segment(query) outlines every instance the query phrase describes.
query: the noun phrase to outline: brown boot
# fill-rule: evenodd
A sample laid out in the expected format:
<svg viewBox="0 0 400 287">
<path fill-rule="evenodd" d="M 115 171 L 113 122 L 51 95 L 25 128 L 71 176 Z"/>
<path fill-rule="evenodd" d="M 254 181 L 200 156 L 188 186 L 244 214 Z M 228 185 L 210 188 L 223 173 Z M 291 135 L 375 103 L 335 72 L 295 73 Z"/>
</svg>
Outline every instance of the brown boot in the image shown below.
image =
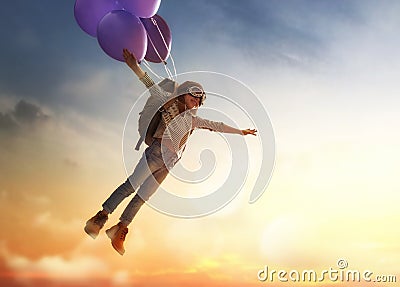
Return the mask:
<svg viewBox="0 0 400 287">
<path fill-rule="evenodd" d="M 86 225 L 84 229 L 86 233 L 92 237 L 94 239 L 97 237 L 100 231 L 100 230 L 104 225 L 108 219 L 108 215 L 104 213 L 101 211 L 99 211 L 96 215 L 89 219 L 86 223 Z"/>
<path fill-rule="evenodd" d="M 125 254 L 125 250 L 123 245 L 127 232 L 128 234 L 128 229 L 127 227 L 122 225 L 121 222 L 107 230 L 106 231 L 107 236 L 111 239 L 111 242 L 114 249 L 121 255 Z"/>
</svg>

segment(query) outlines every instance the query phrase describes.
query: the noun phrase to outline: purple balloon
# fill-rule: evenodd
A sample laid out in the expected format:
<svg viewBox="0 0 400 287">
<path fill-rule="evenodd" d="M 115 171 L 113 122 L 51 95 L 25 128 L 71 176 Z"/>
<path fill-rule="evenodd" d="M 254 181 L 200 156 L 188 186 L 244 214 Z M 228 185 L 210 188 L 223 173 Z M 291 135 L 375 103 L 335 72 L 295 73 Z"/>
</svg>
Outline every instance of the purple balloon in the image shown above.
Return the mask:
<svg viewBox="0 0 400 287">
<path fill-rule="evenodd" d="M 105 15 L 113 10 L 118 10 L 120 6 L 118 6 L 117 1 L 113 0 L 76 0 L 74 8 L 74 15 L 77 22 L 81 29 L 91 36 L 96 37 L 97 33 L 97 27 L 99 22 Z"/>
<path fill-rule="evenodd" d="M 155 15 L 157 12 L 159 8 L 161 1 L 162 0 L 118 0 L 119 4 L 123 7 L 123 9 L 139 17 L 144 18 L 149 18 Z"/>
<path fill-rule="evenodd" d="M 150 18 L 140 18 L 147 32 L 148 44 L 145 59 L 150 62 L 159 63 L 166 60 L 170 54 L 172 41 L 171 32 L 165 20 L 157 14 Z"/>
<path fill-rule="evenodd" d="M 120 10 L 115 10 L 103 17 L 98 26 L 97 37 L 99 44 L 106 54 L 115 59 L 124 62 L 123 53 L 123 49 L 126 48 L 134 54 L 139 62 L 144 59 L 147 47 L 146 31 L 139 18 L 126 11 Z"/>
</svg>

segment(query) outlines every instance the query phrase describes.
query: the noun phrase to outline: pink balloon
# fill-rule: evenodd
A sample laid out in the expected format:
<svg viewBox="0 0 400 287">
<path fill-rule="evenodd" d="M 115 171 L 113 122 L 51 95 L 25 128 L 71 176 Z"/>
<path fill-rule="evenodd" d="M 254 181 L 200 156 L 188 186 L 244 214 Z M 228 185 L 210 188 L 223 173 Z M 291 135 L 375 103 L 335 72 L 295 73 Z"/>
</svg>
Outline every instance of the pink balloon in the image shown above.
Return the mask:
<svg viewBox="0 0 400 287">
<path fill-rule="evenodd" d="M 118 0 L 120 6 L 122 6 L 124 10 L 128 11 L 136 16 L 143 18 L 149 18 L 155 15 L 157 12 L 159 8 L 161 1 L 162 0 Z"/>
<path fill-rule="evenodd" d="M 76 0 L 74 7 L 74 15 L 77 22 L 81 29 L 88 34 L 96 38 L 97 32 L 97 27 L 99 22 L 105 15 L 113 10 L 122 9 L 117 5 L 117 1 L 113 0 Z"/>
<path fill-rule="evenodd" d="M 124 10 L 115 10 L 103 17 L 98 26 L 97 33 L 97 38 L 100 46 L 106 54 L 115 59 L 124 62 L 123 53 L 123 49 L 126 48 L 134 54 L 139 62 L 144 59 L 147 47 L 147 38 L 146 32 L 139 18 Z"/>
</svg>

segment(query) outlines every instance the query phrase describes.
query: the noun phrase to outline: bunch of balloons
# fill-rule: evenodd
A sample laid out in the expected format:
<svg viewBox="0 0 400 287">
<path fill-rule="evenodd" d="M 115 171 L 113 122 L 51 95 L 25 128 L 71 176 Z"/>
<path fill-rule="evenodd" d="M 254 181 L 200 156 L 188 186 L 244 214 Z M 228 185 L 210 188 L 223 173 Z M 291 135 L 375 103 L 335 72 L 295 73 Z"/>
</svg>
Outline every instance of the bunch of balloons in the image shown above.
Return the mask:
<svg viewBox="0 0 400 287">
<path fill-rule="evenodd" d="M 157 63 L 164 62 L 168 57 L 170 53 L 172 39 L 170 30 L 165 20 L 160 16 L 156 14 L 160 5 L 161 0 L 76 0 L 74 8 L 74 15 L 78 24 L 83 31 L 92 36 L 96 37 L 100 46 L 106 54 L 115 59 L 120 61 L 124 61 L 123 54 L 123 48 L 127 48 L 134 53 L 139 62 L 144 59 L 151 62 Z"/>
</svg>

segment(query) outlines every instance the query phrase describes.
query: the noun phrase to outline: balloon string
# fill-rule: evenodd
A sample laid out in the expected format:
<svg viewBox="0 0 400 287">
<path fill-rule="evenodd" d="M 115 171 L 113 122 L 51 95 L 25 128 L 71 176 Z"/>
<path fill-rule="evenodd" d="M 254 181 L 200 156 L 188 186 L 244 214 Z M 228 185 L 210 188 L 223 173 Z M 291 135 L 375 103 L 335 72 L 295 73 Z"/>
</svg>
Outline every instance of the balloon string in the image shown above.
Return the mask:
<svg viewBox="0 0 400 287">
<path fill-rule="evenodd" d="M 170 49 L 167 43 L 166 42 L 166 41 L 161 30 L 158 25 L 156 20 L 153 18 L 152 17 L 152 21 L 155 26 L 156 26 L 160 36 L 166 49 L 168 52 L 169 55 L 170 53 Z"/>
<path fill-rule="evenodd" d="M 168 52 L 169 56 L 170 56 L 174 71 L 175 79 L 176 80 L 177 71 L 176 70 L 175 64 L 170 51 L 170 48 L 166 42 L 166 41 L 162 32 L 158 25 L 156 20 L 153 18 L 151 18 L 152 22 L 156 27 L 162 40 L 165 47 Z M 158 49 L 155 49 L 157 54 L 163 62 L 164 62 L 167 73 L 172 81 L 174 78 L 174 77 L 171 72 L 166 65 L 167 65 L 166 61 L 161 59 L 161 58 L 157 50 Z M 153 47 L 155 48 L 154 44 L 152 42 Z"/>
<path fill-rule="evenodd" d="M 174 80 L 173 76 L 170 70 L 165 63 L 164 67 L 169 79 Z"/>
<path fill-rule="evenodd" d="M 164 63 L 164 67 L 167 75 L 171 80 L 174 80 L 174 76 L 175 74 L 175 81 L 177 73 L 174 61 L 170 52 L 170 49 L 167 44 L 161 30 L 160 29 L 158 25 L 156 20 L 153 18 L 151 18 L 152 23 L 156 26 L 164 45 L 168 52 L 171 59 L 174 71 L 174 75 L 173 75 L 171 71 L 167 66 L 167 61 L 163 60 L 159 52 L 149 34 L 145 28 L 145 30 L 149 40 L 156 54 L 160 60 L 160 61 Z M 147 61 L 144 61 L 145 65 L 149 71 L 153 73 L 154 75 L 160 79 L 162 78 L 154 72 L 150 67 L 150 66 Z"/>
<path fill-rule="evenodd" d="M 147 36 L 148 34 L 148 39 L 150 40 L 150 44 L 151 44 L 153 48 L 160 60 L 160 61 L 165 63 L 165 62 L 162 58 L 153 42 L 150 36 L 147 32 L 147 31 L 146 29 Z"/>
<path fill-rule="evenodd" d="M 177 79 L 177 72 L 174 60 L 171 53 L 170 52 L 170 57 L 172 64 L 174 70 L 175 80 Z"/>
<path fill-rule="evenodd" d="M 173 80 L 173 77 L 171 72 L 168 68 L 167 66 L 167 62 L 164 60 L 162 58 L 154 44 L 150 36 L 148 38 L 150 41 L 150 43 L 154 49 L 154 50 L 159 58 L 164 64 L 164 67 L 167 75 L 169 79 Z"/>
<path fill-rule="evenodd" d="M 141 61 L 143 62 L 143 63 L 149 71 L 159 79 L 162 79 L 162 77 L 160 76 L 152 70 L 149 64 L 146 60 Z"/>
</svg>

